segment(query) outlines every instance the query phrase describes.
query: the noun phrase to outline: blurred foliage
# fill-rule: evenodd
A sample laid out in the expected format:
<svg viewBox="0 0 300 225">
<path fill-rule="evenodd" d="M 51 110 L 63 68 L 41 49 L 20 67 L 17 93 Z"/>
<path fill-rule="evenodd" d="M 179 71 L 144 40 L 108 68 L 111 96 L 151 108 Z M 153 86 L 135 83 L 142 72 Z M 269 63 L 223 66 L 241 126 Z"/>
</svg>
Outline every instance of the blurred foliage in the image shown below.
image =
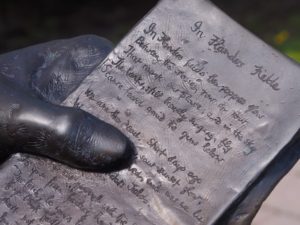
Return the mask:
<svg viewBox="0 0 300 225">
<path fill-rule="evenodd" d="M 133 27 L 136 22 L 140 19 L 156 4 L 157 0 L 112 0 L 108 1 L 90 0 L 65 1 L 61 0 L 29 0 L 25 1 L 11 0 L 1 0 L 0 9 L 0 53 L 30 45 L 54 39 L 72 37 L 77 35 L 91 33 L 106 37 L 116 43 Z M 258 0 L 211 0 L 237 21 L 268 43 L 296 60 L 300 61 L 300 0 L 287 0 L 283 1 L 279 0 L 266 1 Z"/>
</svg>

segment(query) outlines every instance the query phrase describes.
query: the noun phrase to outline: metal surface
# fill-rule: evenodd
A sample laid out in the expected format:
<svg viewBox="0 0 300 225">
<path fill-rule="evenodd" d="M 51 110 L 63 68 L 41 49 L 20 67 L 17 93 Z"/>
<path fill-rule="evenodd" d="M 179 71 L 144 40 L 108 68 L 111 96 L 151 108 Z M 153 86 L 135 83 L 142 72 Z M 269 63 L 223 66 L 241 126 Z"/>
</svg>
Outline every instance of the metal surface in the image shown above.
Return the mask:
<svg viewBox="0 0 300 225">
<path fill-rule="evenodd" d="M 82 172 L 45 160 L 16 155 L 2 166 L 0 175 L 4 185 L 0 192 L 0 220 L 4 225 L 14 220 L 16 224 L 44 224 L 147 224 L 171 225 L 194 224 L 213 224 L 247 189 L 291 140 L 298 130 L 300 124 L 299 111 L 299 97 L 300 89 L 299 66 L 266 45 L 240 26 L 209 2 L 200 0 L 162 0 L 157 7 L 136 26 L 104 61 L 65 102 L 66 105 L 79 107 L 116 126 L 131 138 L 138 150 L 136 162 L 130 169 L 116 173 L 104 175 Z"/>
</svg>

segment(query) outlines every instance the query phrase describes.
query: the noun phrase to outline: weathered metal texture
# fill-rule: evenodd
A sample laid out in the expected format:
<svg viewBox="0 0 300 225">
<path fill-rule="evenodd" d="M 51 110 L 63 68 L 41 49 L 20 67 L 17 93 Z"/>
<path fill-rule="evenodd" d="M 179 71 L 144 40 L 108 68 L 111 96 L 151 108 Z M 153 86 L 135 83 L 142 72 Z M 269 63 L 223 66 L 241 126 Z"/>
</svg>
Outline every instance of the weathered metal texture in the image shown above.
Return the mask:
<svg viewBox="0 0 300 225">
<path fill-rule="evenodd" d="M 138 150 L 135 164 L 128 170 L 106 175 L 89 173 L 71 169 L 46 160 L 17 155 L 3 165 L 0 174 L 3 186 L 0 191 L 0 221 L 5 224 L 16 223 L 28 220 L 27 224 L 173 224 L 213 224 L 242 196 L 261 174 L 286 147 L 298 130 L 300 124 L 299 103 L 300 83 L 299 66 L 262 42 L 236 23 L 208 1 L 200 0 L 162 0 L 124 39 L 104 61 L 65 102 L 66 105 L 79 107 L 116 126 L 131 138 Z"/>
</svg>

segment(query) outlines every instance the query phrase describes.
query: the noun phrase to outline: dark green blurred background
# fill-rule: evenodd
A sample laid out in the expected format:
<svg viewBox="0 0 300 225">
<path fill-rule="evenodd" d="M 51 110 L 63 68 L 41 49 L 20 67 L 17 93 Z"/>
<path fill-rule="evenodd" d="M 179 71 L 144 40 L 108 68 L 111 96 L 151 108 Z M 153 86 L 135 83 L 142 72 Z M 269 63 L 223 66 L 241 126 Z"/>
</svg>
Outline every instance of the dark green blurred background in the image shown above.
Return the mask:
<svg viewBox="0 0 300 225">
<path fill-rule="evenodd" d="M 93 0 L 66 1 L 60 0 L 29 0 L 25 1 L 11 0 L 1 0 L 0 5 L 0 53 L 38 43 L 55 39 L 72 37 L 78 35 L 91 33 L 106 37 L 116 43 L 127 33 L 129 29 L 158 2 L 154 0 L 111 0 L 107 1 Z M 296 60 L 300 61 L 300 0 L 273 0 L 269 1 L 257 0 L 213 0 L 213 2 L 224 10 L 231 16 L 258 36 Z"/>
</svg>

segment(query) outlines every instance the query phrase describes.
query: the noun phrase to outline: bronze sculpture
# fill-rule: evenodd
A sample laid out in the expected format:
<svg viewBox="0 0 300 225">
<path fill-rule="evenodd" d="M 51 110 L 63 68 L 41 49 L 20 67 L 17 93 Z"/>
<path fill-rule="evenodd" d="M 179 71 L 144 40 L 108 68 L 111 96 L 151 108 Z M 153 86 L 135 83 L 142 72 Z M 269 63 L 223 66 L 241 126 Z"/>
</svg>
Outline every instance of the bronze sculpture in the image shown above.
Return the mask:
<svg viewBox="0 0 300 225">
<path fill-rule="evenodd" d="M 63 211 L 59 208 L 52 209 L 50 205 L 52 212 L 61 212 L 57 224 L 64 223 L 61 221 L 71 221 L 71 223 L 85 224 L 89 221 L 95 221 L 99 224 L 109 223 L 112 219 L 115 223 L 128 224 L 131 218 L 139 220 L 140 216 L 145 220 L 140 224 L 157 224 L 160 218 L 164 223 L 168 224 L 177 223 L 176 218 L 180 221 L 183 210 L 188 214 L 188 206 L 183 203 L 179 205 L 178 215 L 170 213 L 168 209 L 174 206 L 165 207 L 166 213 L 164 210 L 164 205 L 159 197 L 160 191 L 163 184 L 161 184 L 153 178 L 158 176 L 150 176 L 147 172 L 148 180 L 143 174 L 144 170 L 140 171 L 138 167 L 135 166 L 126 171 L 135 177 L 136 183 L 126 183 L 129 180 L 123 179 L 125 172 L 111 174 L 107 176 L 96 175 L 90 179 L 89 175 L 84 175 L 81 182 L 72 183 L 73 187 L 69 190 L 64 192 L 61 187 L 62 177 L 60 182 L 45 182 L 51 184 L 50 188 L 55 189 L 55 193 L 65 193 L 70 197 L 68 198 L 69 203 L 75 205 L 74 210 L 78 208 L 82 214 L 80 218 L 67 218 L 67 216 L 63 216 Z M 138 29 L 123 42 L 116 50 L 117 53 L 112 53 L 110 60 L 103 63 L 95 67 L 90 80 L 84 84 L 80 94 L 80 98 L 78 94 L 69 99 L 69 103 L 79 107 L 96 104 L 98 108 L 86 108 L 96 114 L 100 107 L 104 111 L 109 111 L 110 96 L 103 97 L 98 95 L 104 90 L 100 90 L 97 94 L 97 88 L 87 85 L 89 81 L 97 83 L 101 80 L 96 77 L 98 73 L 104 73 L 109 82 L 118 88 L 122 89 L 124 82 L 118 79 L 118 72 L 114 71 L 108 74 L 109 67 L 113 66 L 122 72 L 122 56 L 116 54 L 124 52 L 126 55 L 126 60 L 131 60 L 131 63 L 139 63 L 144 61 L 145 57 L 139 58 L 143 53 L 142 51 L 149 53 L 154 60 L 153 65 L 162 63 L 158 50 L 162 51 L 168 51 L 169 61 L 165 61 L 164 66 L 168 68 L 173 66 L 171 59 L 173 57 L 180 61 L 184 59 L 181 51 L 183 48 L 179 45 L 188 45 L 190 40 L 183 38 L 180 43 L 175 42 L 179 47 L 170 46 L 170 37 L 175 39 L 181 36 L 175 32 L 175 36 L 167 36 L 168 32 L 172 33 L 172 28 L 154 22 L 147 18 Z M 256 177 L 254 182 L 242 190 L 238 197 L 225 209 L 218 211 L 218 213 L 222 212 L 222 215 L 218 215 L 218 220 L 214 222 L 217 224 L 249 224 L 261 203 L 280 178 L 288 171 L 298 158 L 298 154 L 295 150 L 298 146 L 297 139 L 293 139 L 296 140 L 289 146 L 280 152 L 272 162 L 268 162 L 269 166 L 259 171 L 259 177 Z M 268 52 L 269 48 L 266 49 L 251 36 L 247 37 L 243 29 L 239 28 L 211 5 L 202 1 L 198 1 L 198 6 L 195 1 L 190 1 L 190 5 L 185 6 L 172 9 L 171 5 L 169 1 L 164 1 L 167 5 L 163 5 L 152 15 L 148 18 L 155 19 L 156 15 L 159 18 L 161 12 L 165 13 L 168 12 L 170 17 L 180 15 L 178 18 L 185 18 L 188 23 L 195 13 L 187 14 L 185 9 L 191 7 L 191 12 L 199 6 L 210 10 L 211 14 L 204 14 L 207 12 L 202 12 L 206 17 L 201 22 L 197 21 L 187 26 L 191 33 L 193 33 L 198 41 L 205 37 L 205 24 L 208 24 L 207 35 L 211 34 L 209 29 L 214 29 L 223 31 L 225 21 L 229 24 L 228 31 L 221 35 L 229 36 L 227 32 L 234 32 L 239 31 L 244 35 L 241 41 L 249 40 L 255 47 L 259 47 L 264 51 Z M 244 59 L 243 54 L 248 54 L 247 50 L 238 51 L 234 51 L 230 48 L 235 47 L 231 41 L 226 42 L 221 40 L 224 37 L 214 35 L 209 41 L 208 45 L 213 48 L 210 51 L 218 57 L 224 57 L 217 61 L 216 65 L 223 63 L 229 67 L 225 61 L 237 67 L 243 67 L 245 63 L 249 58 Z M 143 102 L 138 96 L 134 95 L 134 89 L 140 85 L 141 89 L 146 91 L 152 97 L 159 99 L 163 91 L 156 87 L 146 88 L 142 84 L 143 77 L 139 77 L 132 68 L 131 70 L 127 70 L 127 77 L 133 79 L 131 82 L 132 87 L 127 88 L 126 97 L 136 104 L 141 106 Z M 141 214 L 135 213 L 140 210 L 134 208 L 138 205 L 132 204 L 129 209 L 126 209 L 126 213 L 119 212 L 120 208 L 124 210 L 129 206 L 129 202 L 135 202 L 136 198 L 145 205 L 149 202 L 145 194 L 143 189 L 137 182 L 145 183 L 154 190 L 151 201 L 151 205 L 162 218 L 143 216 L 147 209 L 140 209 Z M 82 183 L 95 179 L 95 177 L 99 178 L 99 182 L 107 182 L 114 183 L 116 187 L 111 186 L 107 189 L 111 189 L 117 193 L 123 193 L 122 197 L 126 196 L 122 191 L 118 192 L 117 188 L 126 188 L 133 197 L 129 196 L 126 203 L 123 199 L 114 199 L 114 194 L 110 193 L 106 190 L 106 195 L 97 195 L 92 191 L 96 190 L 93 182 L 89 183 L 86 188 Z M 193 72 L 203 77 L 208 74 L 204 73 L 204 68 L 207 63 L 212 62 L 211 58 L 207 62 L 195 63 L 195 58 L 189 58 L 183 66 Z M 272 79 L 270 78 L 259 76 L 257 70 L 249 74 L 250 77 L 258 77 L 266 88 L 272 88 L 275 92 L 283 87 L 276 84 L 277 78 Z M 72 197 L 81 194 L 89 197 L 87 203 L 99 204 L 101 211 L 98 215 L 95 211 L 88 213 L 88 209 L 85 205 L 85 201 L 77 201 Z M 182 158 L 177 156 L 168 157 L 168 163 L 175 167 L 173 174 L 184 172 L 187 166 L 179 164 L 184 156 L 181 154 Z M 184 121 L 186 109 L 180 110 L 176 103 L 167 97 L 164 104 Z M 171 177 L 167 177 L 167 171 L 163 170 L 163 166 L 156 170 L 160 176 L 163 176 L 176 187 L 180 186 L 183 181 L 185 176 L 181 175 L 177 180 L 175 176 Z M 152 66 L 148 68 L 145 63 L 142 69 L 149 74 L 150 82 L 159 82 L 163 83 L 163 80 L 159 73 L 154 70 Z M 139 139 L 141 135 L 139 131 L 135 130 L 132 121 L 126 122 L 125 120 L 123 129 L 133 138 Z M 187 92 L 181 92 L 179 99 L 190 105 L 196 110 L 201 108 L 199 104 L 197 105 L 195 100 Z M 188 195 L 186 199 L 191 198 L 199 201 L 201 206 L 206 199 L 202 196 L 197 196 L 192 189 L 186 188 L 181 190 L 180 195 Z M 154 139 L 148 140 L 149 149 L 153 149 L 158 156 L 166 156 L 166 151 L 158 145 L 158 141 Z M 229 92 L 227 88 L 223 85 L 219 92 L 227 94 L 227 99 L 234 100 L 239 104 L 244 102 L 242 97 L 237 98 L 237 93 Z M 201 209 L 192 212 L 191 217 L 181 218 L 187 221 L 198 220 L 199 224 L 205 224 L 209 222 L 203 221 Z M 178 71 L 177 76 L 187 86 L 193 91 L 198 90 L 196 85 L 191 81 L 187 79 L 184 73 Z M 161 114 L 151 105 L 146 108 L 148 114 L 156 120 L 163 121 L 165 117 Z M 179 140 L 183 140 L 192 145 L 198 145 L 196 140 L 186 131 L 180 135 Z M 197 177 L 198 174 L 193 173 L 190 171 L 187 175 L 190 182 L 202 184 L 202 179 L 208 179 L 211 177 Z M 51 213 L 42 213 L 40 208 L 35 209 L 43 215 L 38 219 L 48 222 L 54 220 Z M 107 196 L 120 203 L 119 208 L 110 206 L 106 201 L 105 205 L 102 200 Z M 110 117 L 112 122 L 118 123 L 120 115 L 120 111 L 110 111 Z M 151 161 L 147 155 L 140 155 L 139 161 L 150 166 L 154 166 Z M 209 84 L 218 87 L 215 75 L 211 75 L 207 80 Z M 169 192 L 164 193 L 169 201 L 173 201 L 173 204 L 177 203 L 176 197 Z M 190 119 L 191 125 L 198 129 L 202 133 L 204 129 L 198 124 L 196 120 Z M 151 48 L 152 44 L 151 39 L 157 41 L 162 45 L 162 49 Z M 76 179 L 64 171 L 65 174 L 71 181 L 80 179 L 78 172 L 74 172 Z M 222 158 L 218 158 L 209 150 L 208 145 L 205 145 L 205 151 L 222 163 Z M 168 89 L 176 93 L 182 89 L 176 88 L 172 85 L 166 85 L 166 90 Z M 220 123 L 218 118 L 211 114 L 207 114 L 208 118 L 212 120 L 216 124 Z M 230 145 L 228 141 L 222 141 L 226 148 L 225 152 L 230 151 Z M 202 91 L 202 96 L 206 96 L 206 98 L 214 102 L 213 97 Z M 123 114 L 129 118 L 135 112 L 127 111 Z M 244 122 L 237 112 L 234 116 L 240 122 Z M 171 129 L 177 130 L 176 123 L 169 124 Z M 160 27 L 164 28 L 162 36 L 158 36 Z M 273 51 L 272 54 L 281 59 L 288 65 L 288 63 Z M 87 45 L 88 52 L 93 53 L 95 52 Z M 210 139 L 211 135 L 206 131 L 206 139 Z M 142 50 L 138 55 L 136 50 L 139 46 Z M 23 159 L 19 159 L 20 164 L 26 165 Z M 290 63 L 290 65 L 293 71 L 297 67 Z M 12 173 L 18 178 L 18 172 L 14 171 Z M 117 101 L 121 101 L 123 96 L 117 96 L 121 99 L 116 98 Z M 141 152 L 145 146 L 138 146 Z M 244 155 L 251 154 L 251 151 L 246 151 Z M 6 202 L 6 208 L 10 204 L 2 199 L 2 202 Z M 240 136 L 236 131 L 235 136 L 240 138 Z M 89 87 L 83 93 L 82 91 L 85 87 Z M 9 191 L 12 186 L 6 185 Z M 138 119 L 140 123 L 143 123 L 143 119 Z M 179 13 L 171 14 L 172 10 Z M 181 28 L 183 27 L 181 23 L 177 21 Z M 199 79 L 199 83 L 203 82 L 203 79 Z M 30 197 L 25 196 L 24 199 L 30 199 Z M 40 196 L 38 192 L 34 197 Z M 16 193 L 12 197 L 19 196 Z M 257 89 L 262 87 L 256 85 Z M 159 133 L 163 136 L 166 133 Z M 164 24 L 164 20 L 159 22 Z M 145 35 L 148 35 L 148 39 L 146 39 Z M 244 85 L 242 81 L 239 85 Z M 235 190 L 233 186 L 230 190 Z M 207 57 L 206 52 L 203 56 Z M 257 111 L 254 115 L 258 116 Z M 48 188 L 50 185 L 44 185 Z M 164 200 L 165 205 L 168 202 Z M 224 21 L 219 20 L 221 17 Z M 237 36 L 235 41 L 239 39 Z M 60 70 L 60 62 L 58 67 Z M 144 119 L 148 121 L 148 117 Z M 177 123 L 181 123 L 180 119 Z M 27 191 L 33 190 L 29 188 Z M 286 138 L 291 140 L 291 137 Z M 74 217 L 77 214 L 73 213 Z M 93 54 L 88 56 L 94 56 Z M 250 61 L 254 59 L 250 58 Z M 182 16 L 187 15 L 187 17 Z"/>
</svg>

